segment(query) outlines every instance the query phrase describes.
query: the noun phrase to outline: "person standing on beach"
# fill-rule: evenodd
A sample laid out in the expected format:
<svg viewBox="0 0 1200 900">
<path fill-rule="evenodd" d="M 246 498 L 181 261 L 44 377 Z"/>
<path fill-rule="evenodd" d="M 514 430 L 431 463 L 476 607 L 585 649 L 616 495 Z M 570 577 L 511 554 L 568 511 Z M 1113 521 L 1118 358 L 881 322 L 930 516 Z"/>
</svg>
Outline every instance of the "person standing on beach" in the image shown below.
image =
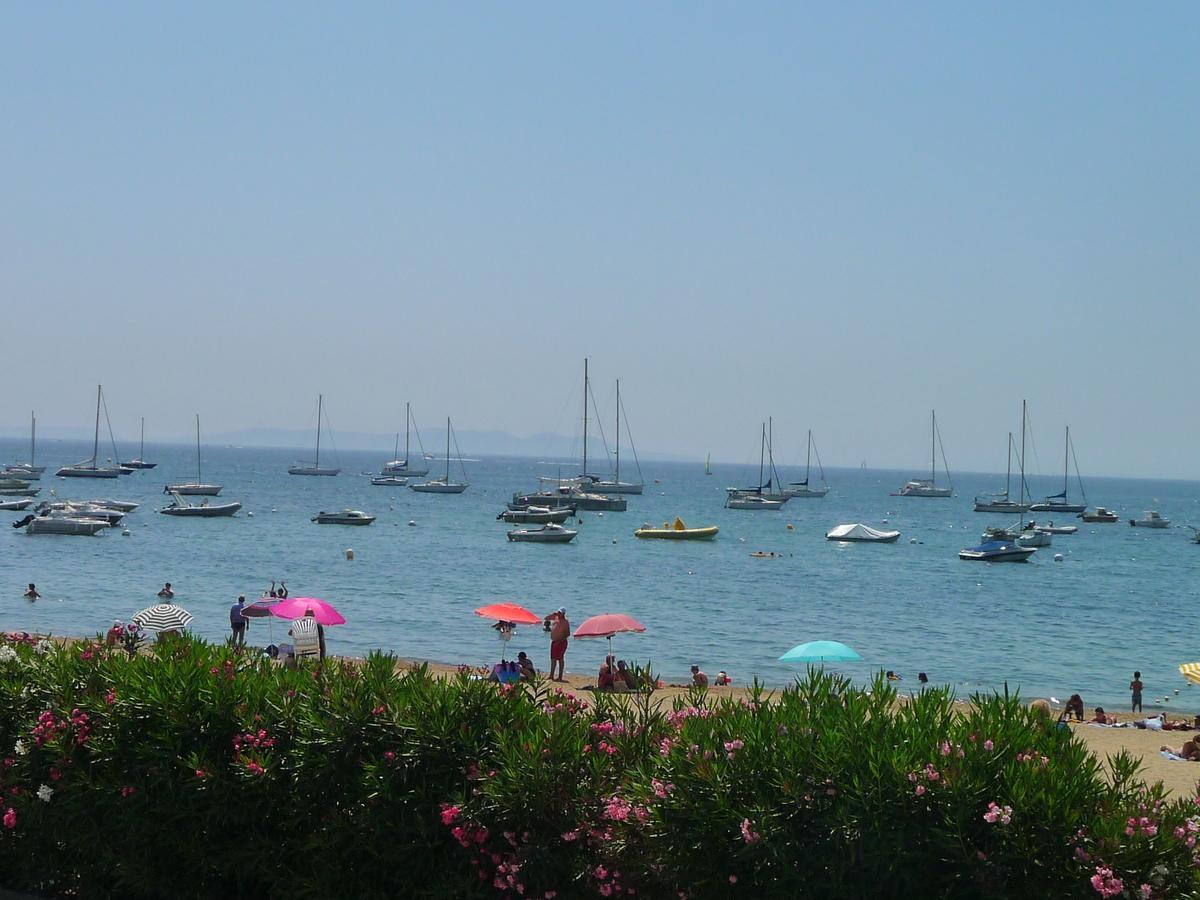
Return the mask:
<svg viewBox="0 0 1200 900">
<path fill-rule="evenodd" d="M 1131 708 L 1131 712 L 1142 712 L 1142 701 L 1143 685 L 1140 671 L 1135 671 L 1129 687 L 1132 697 Z"/>
<path fill-rule="evenodd" d="M 240 594 L 237 601 L 230 609 L 230 623 L 234 647 L 244 646 L 248 620 L 244 614 L 245 596 Z"/>
<path fill-rule="evenodd" d="M 172 599 L 175 595 L 170 582 L 165 582 L 164 586 L 157 594 L 158 597 L 168 601 Z"/>
<path fill-rule="evenodd" d="M 550 651 L 550 667 L 549 680 L 565 681 L 565 655 L 570 634 L 570 626 L 566 615 L 565 608 L 560 608 L 545 619 L 544 625 L 550 633 L 551 640 Z"/>
</svg>

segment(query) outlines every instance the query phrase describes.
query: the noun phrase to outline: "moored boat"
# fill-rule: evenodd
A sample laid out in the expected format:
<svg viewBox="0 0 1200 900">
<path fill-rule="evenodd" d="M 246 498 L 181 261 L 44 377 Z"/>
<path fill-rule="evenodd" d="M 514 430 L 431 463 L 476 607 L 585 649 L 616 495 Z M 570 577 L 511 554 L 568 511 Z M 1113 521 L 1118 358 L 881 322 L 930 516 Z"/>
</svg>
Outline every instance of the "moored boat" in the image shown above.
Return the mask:
<svg viewBox="0 0 1200 900">
<path fill-rule="evenodd" d="M 1157 510 L 1147 510 L 1140 519 L 1129 519 L 1129 525 L 1136 527 L 1143 527 L 1157 529 L 1164 529 L 1170 527 L 1170 521 L 1162 516 Z"/>
<path fill-rule="evenodd" d="M 1108 510 L 1104 507 L 1100 506 L 1090 513 L 1086 511 L 1078 515 L 1084 522 L 1093 523 L 1114 523 L 1119 520 L 1119 516 L 1115 513 Z"/>
<path fill-rule="evenodd" d="M 826 540 L 841 542 L 860 542 L 893 543 L 902 535 L 898 530 L 878 530 L 860 523 L 837 525 L 826 534 Z"/>
<path fill-rule="evenodd" d="M 386 474 L 371 477 L 371 484 L 377 486 L 404 486 L 408 485 L 408 479 L 402 476 Z"/>
<path fill-rule="evenodd" d="M 372 524 L 377 518 L 360 510 L 346 509 L 339 512 L 329 512 L 321 511 L 310 520 L 318 524 L 336 524 L 343 525 L 364 526 Z"/>
<path fill-rule="evenodd" d="M 557 543 L 567 543 L 573 540 L 579 533 L 575 530 L 567 529 L 560 525 L 552 523 L 547 523 L 539 528 L 533 529 L 515 529 L 507 532 L 507 539 L 511 542 Z"/>
<path fill-rule="evenodd" d="M 450 477 L 450 449 L 452 429 L 451 419 L 447 416 L 446 445 L 446 471 L 444 477 L 417 484 L 408 485 L 414 492 L 445 494 L 462 494 L 469 485 L 465 479 L 465 468 L 462 463 L 461 452 L 459 456 L 459 465 L 463 472 L 464 480 L 460 482 L 451 482 Z"/>
<path fill-rule="evenodd" d="M 24 527 L 27 534 L 33 535 L 42 534 L 73 535 L 89 536 L 98 534 L 110 526 L 103 520 L 89 518 L 60 516 L 41 516 L 29 515 L 22 519 L 13 523 L 12 527 L 17 528 Z"/>
<path fill-rule="evenodd" d="M 931 479 L 914 478 L 905 483 L 899 491 L 892 495 L 897 496 L 935 498 L 949 498 L 953 496 L 953 486 L 939 487 L 936 482 L 936 466 L 937 450 L 941 443 L 940 435 L 936 423 L 936 411 L 931 411 Z M 949 475 L 943 448 L 942 452 L 943 466 L 949 483 Z"/>
<path fill-rule="evenodd" d="M 0 501 L 0 511 L 21 511 L 27 509 L 34 501 L 27 498 L 18 500 Z"/>
<path fill-rule="evenodd" d="M 563 523 L 575 513 L 575 507 L 571 506 L 556 508 L 533 506 L 529 506 L 522 509 L 506 509 L 497 516 L 497 520 L 502 520 L 508 523 L 519 524 L 523 523 L 538 524 L 552 523 L 557 524 Z"/>
<path fill-rule="evenodd" d="M 315 454 L 315 459 L 311 464 L 307 462 L 301 462 L 294 464 L 287 469 L 289 475 L 322 476 L 330 477 L 338 475 L 341 471 L 340 467 L 320 466 L 320 446 L 323 404 L 323 395 L 319 394 Z"/>
<path fill-rule="evenodd" d="M 1023 562 L 1038 551 L 1034 548 L 1022 547 L 1016 544 L 1003 541 L 989 541 L 973 548 L 965 548 L 959 551 L 959 558 L 963 560 L 993 562 Z"/>
<path fill-rule="evenodd" d="M 686 540 L 713 540 L 719 532 L 719 527 L 714 525 L 689 528 L 679 516 L 672 522 L 663 524 L 662 528 L 656 528 L 646 524 L 634 532 L 635 537 L 646 539 Z"/>
<path fill-rule="evenodd" d="M 240 510 L 242 504 L 236 501 L 212 504 L 206 499 L 199 504 L 191 504 L 184 495 L 173 493 L 173 504 L 158 510 L 161 514 L 180 517 L 227 517 L 232 516 Z"/>
</svg>

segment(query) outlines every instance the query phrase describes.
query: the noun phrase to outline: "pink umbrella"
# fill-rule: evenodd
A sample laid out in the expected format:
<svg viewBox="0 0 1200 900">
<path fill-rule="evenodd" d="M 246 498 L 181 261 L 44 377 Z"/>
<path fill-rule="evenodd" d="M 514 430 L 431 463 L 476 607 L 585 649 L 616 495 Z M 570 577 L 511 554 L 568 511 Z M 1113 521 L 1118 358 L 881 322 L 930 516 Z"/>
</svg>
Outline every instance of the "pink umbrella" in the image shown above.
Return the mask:
<svg viewBox="0 0 1200 900">
<path fill-rule="evenodd" d="M 586 619 L 579 627 L 574 634 L 575 638 L 591 638 L 602 637 L 608 639 L 609 643 L 608 655 L 611 655 L 611 639 L 617 633 L 643 633 L 646 629 L 644 625 L 632 617 L 622 614 L 603 614 Z"/>
<path fill-rule="evenodd" d="M 322 625 L 334 625 L 345 624 L 346 620 L 334 607 L 325 601 L 315 598 L 291 598 L 279 602 L 270 607 L 270 615 L 290 620 L 304 617 L 310 609 L 313 613 L 316 621 Z"/>
</svg>

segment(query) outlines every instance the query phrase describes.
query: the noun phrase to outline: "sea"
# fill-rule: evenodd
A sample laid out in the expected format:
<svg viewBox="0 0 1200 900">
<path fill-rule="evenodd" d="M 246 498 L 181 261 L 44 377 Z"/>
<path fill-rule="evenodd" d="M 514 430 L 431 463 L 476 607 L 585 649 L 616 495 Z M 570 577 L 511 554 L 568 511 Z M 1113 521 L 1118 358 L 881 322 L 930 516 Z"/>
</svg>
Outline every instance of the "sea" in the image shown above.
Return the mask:
<svg viewBox="0 0 1200 900">
<path fill-rule="evenodd" d="M 534 490 L 536 477 L 578 471 L 563 460 L 488 458 L 463 462 L 470 487 L 463 495 L 435 495 L 369 483 L 389 453 L 341 452 L 339 477 L 289 476 L 293 450 L 210 446 L 203 449 L 204 479 L 226 485 L 219 499 L 244 503 L 234 518 L 198 519 L 159 516 L 165 483 L 195 478 L 195 447 L 147 445 L 146 456 L 159 466 L 113 480 L 57 479 L 54 468 L 90 456 L 90 445 L 47 440 L 37 459 L 48 466 L 40 498 L 116 498 L 142 504 L 123 524 L 96 537 L 34 536 L 6 526 L 0 536 L 0 629 L 67 635 L 96 634 L 157 601 L 156 592 L 168 580 L 194 619 L 190 629 L 209 640 L 228 636 L 228 609 L 240 593 L 256 600 L 274 581 L 285 581 L 292 597 L 321 597 L 338 607 L 348 623 L 327 630 L 330 653 L 361 656 L 376 648 L 409 658 L 482 665 L 525 649 L 541 668 L 548 664 L 548 638 L 539 626 L 521 627 L 506 649 L 475 608 L 498 600 L 515 601 L 542 615 L 564 606 L 573 627 L 595 614 L 617 612 L 635 616 L 647 630 L 613 638 L 615 655 L 653 667 L 667 682 L 685 680 L 693 663 L 712 676 L 723 669 L 739 684 L 785 685 L 803 671 L 777 658 L 798 643 L 819 639 L 841 640 L 864 658 L 835 668 L 860 682 L 885 669 L 901 675 L 900 689 L 916 688 L 919 672 L 965 697 L 976 691 L 1019 690 L 1026 698 L 1082 695 L 1086 704 L 1125 709 L 1132 672 L 1141 670 L 1147 709 L 1200 711 L 1200 695 L 1176 671 L 1180 663 L 1200 661 L 1199 547 L 1188 524 L 1200 524 L 1200 482 L 1086 477 L 1087 500 L 1120 513 L 1117 524 L 1085 524 L 1068 513 L 1056 523 L 1080 525 L 1024 564 L 961 562 L 958 550 L 979 544 L 985 525 L 1012 523 L 1013 517 L 972 512 L 972 496 L 1003 489 L 1004 475 L 952 473 L 955 496 L 949 500 L 889 496 L 918 471 L 827 469 L 829 492 L 823 499 L 793 499 L 778 512 L 723 509 L 726 486 L 755 484 L 758 467 L 714 464 L 712 476 L 699 463 L 643 462 L 644 495 L 629 495 L 627 512 L 582 512 L 575 541 L 567 546 L 510 543 L 497 516 L 513 492 Z M 712 543 L 638 540 L 632 534 L 643 522 L 660 525 L 679 516 L 690 526 L 718 525 L 721 533 Z M 902 531 L 896 544 L 839 544 L 824 539 L 831 526 L 854 522 Z M 604 640 L 577 640 L 566 654 L 568 672 L 595 673 L 607 652 Z M 312 515 L 354 507 L 379 517 L 368 527 L 316 525 Z M 250 628 L 253 644 L 285 641 L 286 623 L 258 620 Z M 1147 509 L 1159 509 L 1173 527 L 1157 530 L 1129 527 Z M 1061 490 L 1062 476 L 1028 479 L 1035 497 Z M 0 440 L 0 459 L 16 461 L 27 447 L 21 440 Z M 35 582 L 44 598 L 32 603 L 22 597 L 27 582 Z M 444 471 L 444 461 L 430 460 L 431 475 Z"/>
</svg>

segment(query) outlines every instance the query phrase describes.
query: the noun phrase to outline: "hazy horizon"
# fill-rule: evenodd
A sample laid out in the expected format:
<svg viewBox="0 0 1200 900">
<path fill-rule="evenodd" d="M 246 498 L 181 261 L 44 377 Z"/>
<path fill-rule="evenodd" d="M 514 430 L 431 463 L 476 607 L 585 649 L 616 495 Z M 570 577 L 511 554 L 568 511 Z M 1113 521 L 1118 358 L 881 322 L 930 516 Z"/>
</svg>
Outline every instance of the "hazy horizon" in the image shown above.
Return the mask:
<svg viewBox="0 0 1200 900">
<path fill-rule="evenodd" d="M 577 435 L 584 356 L 610 444 L 617 377 L 639 453 L 757 463 L 760 422 L 774 415 L 777 462 L 803 465 L 806 429 L 812 428 L 825 465 L 928 471 L 930 409 L 936 407 L 950 471 L 1004 472 L 1008 431 L 1020 432 L 1021 398 L 1028 398 L 1039 472 L 1062 472 L 1063 427 L 1069 423 L 1083 474 L 1200 479 L 1200 426 L 1188 364 L 1199 325 L 1200 87 L 1193 44 L 1200 12 L 1193 4 L 977 7 L 946 4 L 732 7 L 711 3 L 579 7 L 205 5 L 200 7 L 118 2 L 100 7 L 20 5 L 8 9 L 9 52 L 0 61 L 10 130 L 0 152 L 7 187 L 0 227 L 0 293 L 10 314 L 7 390 L 0 393 L 0 434 L 21 438 L 35 409 L 44 434 L 91 432 L 96 382 L 103 382 L 114 429 L 127 447 L 144 414 L 149 438 L 187 439 L 198 411 L 206 434 L 312 429 L 321 391 L 335 434 L 388 435 L 403 427 L 405 400 L 412 400 L 428 447 L 448 414 L 461 434 Z"/>
</svg>

